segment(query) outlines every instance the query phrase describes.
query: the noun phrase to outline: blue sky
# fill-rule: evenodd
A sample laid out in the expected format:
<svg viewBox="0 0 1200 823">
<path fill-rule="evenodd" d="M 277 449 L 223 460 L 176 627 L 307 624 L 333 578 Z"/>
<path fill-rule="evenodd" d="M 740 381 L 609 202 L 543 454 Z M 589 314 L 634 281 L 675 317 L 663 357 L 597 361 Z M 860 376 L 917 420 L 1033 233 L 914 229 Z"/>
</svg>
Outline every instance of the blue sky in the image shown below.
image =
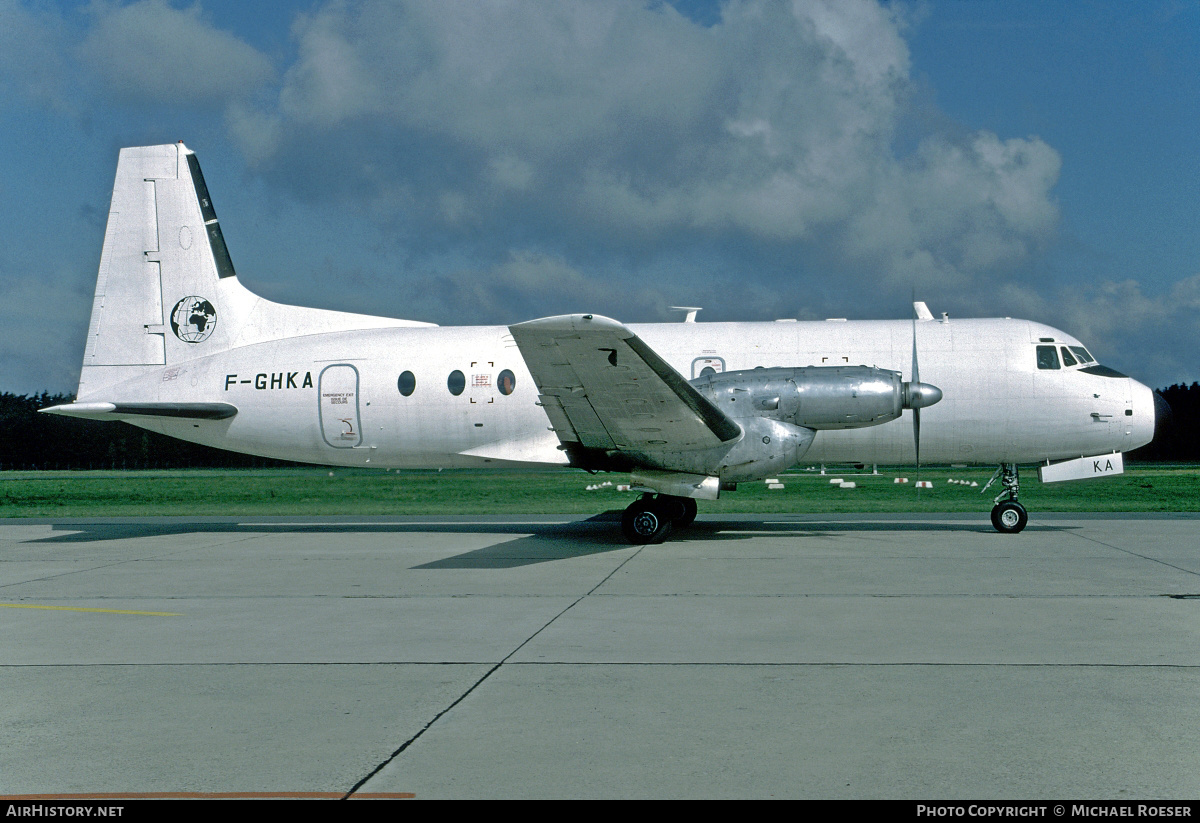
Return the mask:
<svg viewBox="0 0 1200 823">
<path fill-rule="evenodd" d="M 633 322 L 675 319 L 669 305 L 703 305 L 700 320 L 908 316 L 911 292 L 952 317 L 1011 315 L 1049 322 L 1084 340 L 1103 361 L 1157 387 L 1200 378 L 1200 2 L 794 2 L 329 2 L 0 1 L 0 392 L 72 391 L 77 379 L 117 153 L 121 146 L 183 141 L 199 154 L 240 278 L 274 300 L 452 324 L 509 323 L 554 313 L 591 311 Z"/>
</svg>

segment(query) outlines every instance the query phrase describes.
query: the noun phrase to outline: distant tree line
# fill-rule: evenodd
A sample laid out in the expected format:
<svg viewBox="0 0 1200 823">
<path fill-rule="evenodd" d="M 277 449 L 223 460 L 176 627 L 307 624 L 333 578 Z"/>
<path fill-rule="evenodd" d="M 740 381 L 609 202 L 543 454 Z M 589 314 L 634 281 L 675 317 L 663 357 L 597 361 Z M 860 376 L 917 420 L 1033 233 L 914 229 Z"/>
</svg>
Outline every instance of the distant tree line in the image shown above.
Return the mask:
<svg viewBox="0 0 1200 823">
<path fill-rule="evenodd" d="M 177 440 L 127 424 L 72 418 L 38 413 L 38 409 L 71 402 L 73 395 L 43 393 L 31 396 L 0 393 L 0 470 L 22 470 L 197 468 L 254 468 L 297 465 L 289 462 L 245 455 Z M 1173 423 L 1154 443 L 1130 453 L 1132 460 L 1200 462 L 1200 383 L 1194 382 L 1189 386 L 1178 384 L 1159 390 L 1172 409 Z"/>
<path fill-rule="evenodd" d="M 1171 420 L 1160 431 L 1154 442 L 1144 447 L 1130 452 L 1128 456 L 1131 460 L 1194 462 L 1200 461 L 1200 383 L 1194 382 L 1189 386 L 1180 383 L 1157 391 L 1171 407 Z"/>
</svg>

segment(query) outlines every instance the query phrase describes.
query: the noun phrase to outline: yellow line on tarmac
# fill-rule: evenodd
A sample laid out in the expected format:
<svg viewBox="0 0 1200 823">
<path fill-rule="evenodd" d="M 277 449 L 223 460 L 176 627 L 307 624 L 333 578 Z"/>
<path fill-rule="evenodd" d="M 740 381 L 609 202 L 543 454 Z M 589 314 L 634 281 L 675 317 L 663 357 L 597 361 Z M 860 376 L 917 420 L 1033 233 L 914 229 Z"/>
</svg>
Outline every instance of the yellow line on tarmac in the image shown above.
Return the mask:
<svg viewBox="0 0 1200 823">
<path fill-rule="evenodd" d="M 0 607 L 69 611 L 101 613 L 150 616 L 182 616 L 182 614 L 176 613 L 111 609 L 55 606 L 46 605 L 0 603 Z"/>
</svg>

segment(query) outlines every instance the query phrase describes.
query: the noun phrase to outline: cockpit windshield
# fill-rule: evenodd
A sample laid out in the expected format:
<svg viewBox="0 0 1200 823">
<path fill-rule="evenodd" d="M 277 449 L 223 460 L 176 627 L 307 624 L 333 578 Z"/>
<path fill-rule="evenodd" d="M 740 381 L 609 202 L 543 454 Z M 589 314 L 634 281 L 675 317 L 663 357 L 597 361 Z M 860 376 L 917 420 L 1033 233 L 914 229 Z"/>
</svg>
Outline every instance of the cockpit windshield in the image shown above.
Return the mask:
<svg viewBox="0 0 1200 823">
<path fill-rule="evenodd" d="M 1071 369 L 1108 377 L 1125 377 L 1125 375 L 1098 364 L 1085 347 L 1051 344 L 1036 346 L 1036 361 L 1038 370 L 1050 370 Z M 1051 339 L 1043 338 L 1044 343 L 1050 343 Z"/>
<path fill-rule="evenodd" d="M 1078 359 L 1083 364 L 1087 364 L 1095 362 L 1094 359 L 1083 346 L 1070 346 L 1070 351 L 1074 353 Z"/>
</svg>

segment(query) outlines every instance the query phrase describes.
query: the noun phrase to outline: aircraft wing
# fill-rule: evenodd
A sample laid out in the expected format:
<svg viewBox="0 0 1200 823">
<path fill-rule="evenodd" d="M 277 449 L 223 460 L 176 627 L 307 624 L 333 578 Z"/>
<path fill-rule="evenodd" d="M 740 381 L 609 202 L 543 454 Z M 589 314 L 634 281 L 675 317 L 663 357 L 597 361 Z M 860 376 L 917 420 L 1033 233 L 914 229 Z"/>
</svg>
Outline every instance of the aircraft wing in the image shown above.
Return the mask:
<svg viewBox="0 0 1200 823">
<path fill-rule="evenodd" d="M 611 458 L 626 456 L 636 465 L 638 454 L 683 451 L 717 447 L 741 436 L 741 427 L 695 390 L 687 381 L 629 329 L 614 320 L 596 315 L 565 315 L 516 324 L 509 328 L 539 390 L 539 398 L 564 449 L 574 457 L 582 449 Z"/>
</svg>

